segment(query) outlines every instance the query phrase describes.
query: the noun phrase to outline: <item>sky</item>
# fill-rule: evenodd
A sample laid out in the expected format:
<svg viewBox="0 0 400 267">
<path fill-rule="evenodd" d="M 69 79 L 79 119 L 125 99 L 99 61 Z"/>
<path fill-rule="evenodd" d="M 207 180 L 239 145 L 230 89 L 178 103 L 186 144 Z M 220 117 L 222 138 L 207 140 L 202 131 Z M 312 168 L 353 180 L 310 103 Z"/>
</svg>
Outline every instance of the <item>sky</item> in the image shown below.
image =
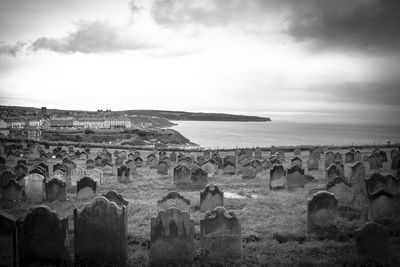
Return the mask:
<svg viewBox="0 0 400 267">
<path fill-rule="evenodd" d="M 269 117 L 273 120 L 286 120 L 349 123 L 399 124 L 400 106 L 400 1 L 396 0 L 144 0 L 63 0 L 0 0 L 0 104 L 67 109 L 91 110 L 104 109 L 118 110 L 135 109 L 153 109 L 228 113 Z"/>
</svg>

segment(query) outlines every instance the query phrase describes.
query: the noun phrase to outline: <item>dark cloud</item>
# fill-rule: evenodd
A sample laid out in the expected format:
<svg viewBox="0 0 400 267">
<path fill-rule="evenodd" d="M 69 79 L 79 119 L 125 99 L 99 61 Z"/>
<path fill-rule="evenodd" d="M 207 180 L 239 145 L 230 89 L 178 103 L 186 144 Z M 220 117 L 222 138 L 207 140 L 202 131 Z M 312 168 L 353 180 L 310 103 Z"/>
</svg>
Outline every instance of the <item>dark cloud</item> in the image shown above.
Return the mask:
<svg viewBox="0 0 400 267">
<path fill-rule="evenodd" d="M 313 49 L 318 48 L 327 49 L 331 48 L 379 51 L 398 51 L 400 44 L 400 0 L 248 0 L 244 1 L 234 0 L 211 0 L 205 1 L 183 0 L 155 0 L 152 11 L 155 21 L 160 24 L 172 26 L 183 25 L 189 23 L 198 23 L 208 26 L 226 25 L 236 23 L 235 26 L 246 28 L 250 24 L 261 29 L 268 23 L 267 18 L 273 16 L 279 17 L 282 22 L 280 29 L 275 29 L 279 32 L 285 32 L 299 42 L 308 42 Z"/>
<path fill-rule="evenodd" d="M 392 106 L 399 107 L 400 95 L 400 83 L 391 83 L 369 82 L 343 82 L 341 83 L 312 86 L 306 90 L 310 95 L 314 95 L 327 102 L 360 104 L 382 106 Z"/>
</svg>

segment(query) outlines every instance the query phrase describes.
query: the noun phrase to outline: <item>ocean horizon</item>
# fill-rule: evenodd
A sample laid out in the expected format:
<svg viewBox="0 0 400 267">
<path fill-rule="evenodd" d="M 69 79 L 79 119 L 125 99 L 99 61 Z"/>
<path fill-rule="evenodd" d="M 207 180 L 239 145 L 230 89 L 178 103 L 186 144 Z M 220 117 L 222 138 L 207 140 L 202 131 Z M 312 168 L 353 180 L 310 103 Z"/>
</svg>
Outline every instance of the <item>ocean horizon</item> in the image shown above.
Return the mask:
<svg viewBox="0 0 400 267">
<path fill-rule="evenodd" d="M 301 122 L 281 121 L 259 122 L 238 122 L 204 121 L 171 121 L 177 125 L 172 127 L 192 142 L 206 148 L 220 149 L 224 149 L 240 147 L 247 147 L 288 146 L 311 145 L 371 145 L 396 144 L 400 143 L 400 125 L 385 125 L 337 123 Z"/>
</svg>

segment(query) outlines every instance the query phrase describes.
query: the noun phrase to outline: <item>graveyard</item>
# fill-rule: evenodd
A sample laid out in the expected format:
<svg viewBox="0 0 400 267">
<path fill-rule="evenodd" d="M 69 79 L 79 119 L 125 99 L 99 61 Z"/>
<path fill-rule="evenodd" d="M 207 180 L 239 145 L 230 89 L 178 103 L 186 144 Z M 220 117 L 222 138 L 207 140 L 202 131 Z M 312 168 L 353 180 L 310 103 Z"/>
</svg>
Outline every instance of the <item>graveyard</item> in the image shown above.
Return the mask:
<svg viewBox="0 0 400 267">
<path fill-rule="evenodd" d="M 54 260 L 43 251 L 54 250 L 54 256 L 66 265 L 87 266 L 89 261 L 95 266 L 175 266 L 213 266 L 220 264 L 234 266 L 359 266 L 363 264 L 393 266 L 400 265 L 400 247 L 399 154 L 397 148 L 379 148 L 369 147 L 358 149 L 344 148 L 283 151 L 278 148 L 226 151 L 182 152 L 93 148 L 61 147 L 3 142 L 1 149 L 1 176 L 0 223 L 7 227 L 15 222 L 19 244 L 19 262 L 21 266 L 37 260 Z M 26 241 L 30 227 L 28 223 L 49 216 L 46 223 L 57 226 L 53 233 L 57 240 L 40 245 L 48 236 Z M 6 260 L 12 248 L 0 250 L 0 259 Z M 46 235 L 42 225 L 35 233 Z M 91 217 L 98 218 L 98 222 L 90 221 Z"/>
</svg>

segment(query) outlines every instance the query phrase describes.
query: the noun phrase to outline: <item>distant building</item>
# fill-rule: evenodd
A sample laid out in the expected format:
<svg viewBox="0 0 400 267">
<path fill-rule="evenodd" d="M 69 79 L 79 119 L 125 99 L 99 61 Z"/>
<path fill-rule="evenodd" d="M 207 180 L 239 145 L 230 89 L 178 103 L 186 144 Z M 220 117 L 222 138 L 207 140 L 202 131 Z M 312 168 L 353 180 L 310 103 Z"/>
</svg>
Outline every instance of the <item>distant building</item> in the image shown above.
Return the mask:
<svg viewBox="0 0 400 267">
<path fill-rule="evenodd" d="M 50 119 L 50 123 L 52 128 L 58 128 L 63 129 L 72 128 L 73 126 L 73 118 L 71 117 L 54 117 Z"/>
<path fill-rule="evenodd" d="M 16 129 L 23 129 L 25 126 L 25 122 L 24 120 L 10 119 L 6 119 L 5 121 L 7 124 L 7 128 Z"/>
</svg>

